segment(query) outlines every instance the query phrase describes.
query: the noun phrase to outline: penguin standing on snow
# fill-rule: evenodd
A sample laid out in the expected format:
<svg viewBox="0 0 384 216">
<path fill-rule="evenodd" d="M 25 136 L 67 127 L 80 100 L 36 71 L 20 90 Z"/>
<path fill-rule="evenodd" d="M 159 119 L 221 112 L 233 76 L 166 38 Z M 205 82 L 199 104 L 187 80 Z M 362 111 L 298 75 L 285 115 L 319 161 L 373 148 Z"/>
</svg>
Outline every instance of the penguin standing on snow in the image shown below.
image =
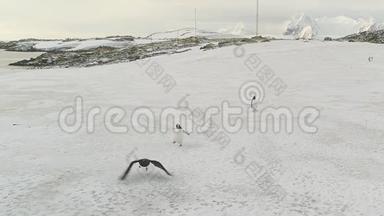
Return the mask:
<svg viewBox="0 0 384 216">
<path fill-rule="evenodd" d="M 251 107 L 255 113 L 257 110 L 257 102 L 255 105 L 254 102 L 256 100 L 256 96 L 252 96 L 254 97 L 251 99 L 250 109 Z"/>
<path fill-rule="evenodd" d="M 184 133 L 188 135 L 191 135 L 183 129 L 180 124 L 176 124 L 175 135 L 173 142 L 173 144 L 179 144 L 179 146 L 182 146 L 183 142 L 183 135 Z"/>
</svg>

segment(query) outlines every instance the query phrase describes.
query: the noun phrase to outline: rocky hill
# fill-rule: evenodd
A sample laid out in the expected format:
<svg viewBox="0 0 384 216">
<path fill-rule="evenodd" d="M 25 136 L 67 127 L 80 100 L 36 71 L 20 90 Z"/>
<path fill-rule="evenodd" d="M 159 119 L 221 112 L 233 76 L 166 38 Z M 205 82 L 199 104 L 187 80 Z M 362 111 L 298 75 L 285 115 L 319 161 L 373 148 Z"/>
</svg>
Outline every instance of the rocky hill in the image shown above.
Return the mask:
<svg viewBox="0 0 384 216">
<path fill-rule="evenodd" d="M 345 37 L 341 38 L 338 39 L 338 41 L 360 42 L 364 42 L 375 43 L 384 44 L 384 30 L 379 30 L 377 31 L 367 31 L 355 34 L 349 35 Z"/>
<path fill-rule="evenodd" d="M 161 39 L 147 38 L 136 38 L 125 36 L 116 36 L 112 37 L 88 39 L 44 40 L 29 39 L 27 40 L 6 42 L 0 43 L 0 49 L 5 49 L 9 51 L 20 51 L 25 52 L 39 51 L 46 52 L 35 58 L 20 61 L 10 64 L 14 66 L 22 66 L 43 68 L 56 67 L 84 67 L 128 61 L 132 61 L 158 55 L 179 53 L 188 51 L 193 47 L 198 47 L 203 51 L 234 45 L 240 45 L 249 43 L 268 42 L 270 39 L 259 36 L 250 38 L 221 38 L 193 37 L 188 37 Z"/>
</svg>

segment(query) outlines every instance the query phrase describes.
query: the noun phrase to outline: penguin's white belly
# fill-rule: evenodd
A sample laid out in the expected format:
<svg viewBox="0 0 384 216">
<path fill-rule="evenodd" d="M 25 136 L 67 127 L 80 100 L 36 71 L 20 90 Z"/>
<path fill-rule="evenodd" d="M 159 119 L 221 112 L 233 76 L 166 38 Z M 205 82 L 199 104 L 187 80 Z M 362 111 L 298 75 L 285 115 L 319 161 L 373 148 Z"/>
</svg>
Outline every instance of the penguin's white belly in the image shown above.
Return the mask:
<svg viewBox="0 0 384 216">
<path fill-rule="evenodd" d="M 183 132 L 180 130 L 176 131 L 175 134 L 174 141 L 177 143 L 182 144 L 183 140 Z"/>
</svg>

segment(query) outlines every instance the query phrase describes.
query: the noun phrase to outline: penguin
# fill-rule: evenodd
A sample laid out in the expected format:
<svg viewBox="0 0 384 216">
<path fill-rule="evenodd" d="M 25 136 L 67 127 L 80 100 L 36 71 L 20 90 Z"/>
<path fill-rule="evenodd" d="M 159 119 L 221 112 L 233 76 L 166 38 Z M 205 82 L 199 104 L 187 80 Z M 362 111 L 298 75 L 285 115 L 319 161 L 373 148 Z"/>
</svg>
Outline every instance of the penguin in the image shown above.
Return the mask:
<svg viewBox="0 0 384 216">
<path fill-rule="evenodd" d="M 256 100 L 256 96 L 253 96 L 252 100 L 251 98 L 250 108 L 254 110 L 252 111 L 257 111 L 257 102 L 254 106 L 253 102 Z"/>
<path fill-rule="evenodd" d="M 167 175 L 172 176 L 172 174 L 167 171 L 163 165 L 159 162 L 154 160 L 144 159 L 140 159 L 138 160 L 132 161 L 128 167 L 125 172 L 120 178 L 120 180 L 124 180 L 128 174 L 132 167 L 135 163 L 139 163 L 139 168 L 144 167 L 146 168 L 146 171 L 148 171 L 148 167 L 151 163 L 152 164 L 157 167 L 163 170 Z"/>
<path fill-rule="evenodd" d="M 180 148 L 182 146 L 183 142 L 183 135 L 184 133 L 188 135 L 191 135 L 183 129 L 180 124 L 176 124 L 175 134 L 173 142 L 173 144 L 179 144 Z"/>
</svg>

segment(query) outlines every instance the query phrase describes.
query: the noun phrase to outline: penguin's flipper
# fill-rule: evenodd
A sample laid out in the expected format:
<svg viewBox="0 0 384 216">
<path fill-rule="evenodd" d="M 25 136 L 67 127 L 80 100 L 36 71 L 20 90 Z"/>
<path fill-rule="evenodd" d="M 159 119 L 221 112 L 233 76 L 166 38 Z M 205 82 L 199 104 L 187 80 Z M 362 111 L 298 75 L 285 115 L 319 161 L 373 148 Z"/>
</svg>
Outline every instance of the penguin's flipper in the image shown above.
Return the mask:
<svg viewBox="0 0 384 216">
<path fill-rule="evenodd" d="M 155 166 L 161 169 L 166 172 L 169 176 L 172 176 L 172 174 L 168 172 L 165 168 L 160 162 L 153 160 L 151 160 L 151 163 Z"/>
<path fill-rule="evenodd" d="M 128 174 L 131 168 L 135 163 L 139 162 L 139 160 L 134 160 L 136 161 L 132 161 L 129 166 L 126 170 L 124 174 L 120 177 L 120 180 L 124 180 Z"/>
</svg>

